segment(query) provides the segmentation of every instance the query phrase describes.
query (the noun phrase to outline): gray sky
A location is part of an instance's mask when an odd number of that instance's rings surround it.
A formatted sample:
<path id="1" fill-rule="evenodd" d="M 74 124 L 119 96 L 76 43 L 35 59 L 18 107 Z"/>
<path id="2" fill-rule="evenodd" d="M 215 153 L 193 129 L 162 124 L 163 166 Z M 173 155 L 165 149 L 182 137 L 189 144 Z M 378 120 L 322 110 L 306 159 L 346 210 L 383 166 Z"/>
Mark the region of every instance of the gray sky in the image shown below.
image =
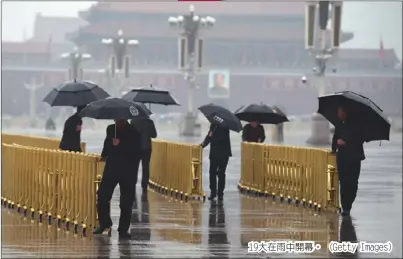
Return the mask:
<path id="1" fill-rule="evenodd" d="M 343 47 L 354 48 L 373 48 L 378 49 L 380 44 L 380 38 L 382 34 L 384 48 L 394 48 L 401 61 L 402 58 L 402 2 L 345 2 L 344 7 L 342 29 L 346 31 L 351 31 L 355 34 L 355 38 L 351 41 L 343 45 Z M 43 15 L 62 16 L 76 16 L 78 10 L 85 9 L 89 7 L 93 2 L 82 1 L 72 2 L 57 2 L 55 1 L 43 2 L 2 1 L 2 37 L 3 41 L 22 41 L 25 29 L 27 37 L 32 36 L 34 18 L 36 13 L 40 11 Z"/>

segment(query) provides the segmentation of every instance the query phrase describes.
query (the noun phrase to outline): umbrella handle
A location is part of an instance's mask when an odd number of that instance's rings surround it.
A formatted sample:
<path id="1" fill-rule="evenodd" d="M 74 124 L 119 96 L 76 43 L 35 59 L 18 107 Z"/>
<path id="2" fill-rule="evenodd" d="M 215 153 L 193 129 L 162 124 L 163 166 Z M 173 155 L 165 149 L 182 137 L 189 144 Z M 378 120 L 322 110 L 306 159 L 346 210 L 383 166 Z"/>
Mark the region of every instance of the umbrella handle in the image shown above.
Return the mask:
<path id="1" fill-rule="evenodd" d="M 218 125 L 215 125 L 214 130 L 213 128 L 212 132 L 213 134 L 216 129 L 217 129 Z"/>

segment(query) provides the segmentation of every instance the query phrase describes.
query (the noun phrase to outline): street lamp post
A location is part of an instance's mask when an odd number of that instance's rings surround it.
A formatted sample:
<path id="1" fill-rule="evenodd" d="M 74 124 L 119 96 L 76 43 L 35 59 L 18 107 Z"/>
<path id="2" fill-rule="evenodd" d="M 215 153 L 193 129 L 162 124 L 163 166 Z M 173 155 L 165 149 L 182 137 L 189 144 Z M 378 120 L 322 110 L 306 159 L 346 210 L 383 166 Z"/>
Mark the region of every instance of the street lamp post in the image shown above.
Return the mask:
<path id="1" fill-rule="evenodd" d="M 105 38 L 101 40 L 102 43 L 108 45 L 112 46 L 113 50 L 113 54 L 111 55 L 107 73 L 110 78 L 120 87 L 122 87 L 124 83 L 124 79 L 129 78 L 130 74 L 130 57 L 127 53 L 128 46 L 138 46 L 140 41 L 133 39 L 127 39 L 123 34 L 123 30 L 119 29 L 117 33 L 117 37 L 113 38 Z M 116 88 L 114 91 L 118 91 Z"/>
<path id="2" fill-rule="evenodd" d="M 36 127 L 36 121 L 37 123 L 36 116 L 36 91 L 44 86 L 42 85 L 44 84 L 38 84 L 35 77 L 32 77 L 31 82 L 27 83 L 24 83 L 25 88 L 29 90 L 30 94 L 30 126 L 32 127 Z"/>
<path id="3" fill-rule="evenodd" d="M 342 1 L 321 1 L 317 2 L 313 2 L 307 2 L 306 7 L 305 42 L 305 46 L 309 53 L 314 59 L 315 67 L 312 69 L 314 73 L 313 78 L 313 84 L 318 90 L 319 97 L 326 94 L 326 71 L 331 59 L 337 55 L 337 51 L 340 45 L 341 20 L 342 8 Z M 314 145 L 326 145 L 330 144 L 330 127 L 329 123 L 322 115 L 315 113 L 312 117 L 312 122 L 311 135 L 307 141 L 307 143 Z M 331 21 L 331 29 L 328 28 L 329 14 L 329 7 L 331 7 L 330 12 L 332 16 Z M 327 39 L 328 34 L 331 34 L 331 40 Z M 306 81 L 306 78 L 301 81 Z"/>
<path id="4" fill-rule="evenodd" d="M 195 77 L 196 71 L 202 69 L 202 57 L 203 41 L 200 37 L 200 30 L 211 28 L 215 25 L 215 19 L 209 16 L 205 17 L 200 17 L 195 14 L 195 9 L 193 5 L 190 5 L 189 14 L 183 16 L 173 17 L 169 17 L 168 22 L 172 27 L 181 31 L 179 38 L 179 69 L 185 73 L 185 80 L 189 81 L 188 94 L 188 102 L 187 113 L 185 116 L 183 128 L 181 134 L 185 136 L 192 136 L 199 135 L 195 133 L 196 125 L 196 121 L 197 119 L 194 111 L 193 102 L 193 92 L 196 87 L 196 79 Z"/>
<path id="5" fill-rule="evenodd" d="M 74 47 L 73 51 L 69 53 L 65 53 L 61 54 L 61 57 L 65 59 L 69 59 L 70 64 L 69 65 L 68 76 L 69 80 L 73 80 L 78 79 L 76 80 L 81 80 L 83 79 L 83 75 L 82 62 L 91 58 L 91 55 L 87 53 L 83 53 L 79 52 L 78 47 Z"/>

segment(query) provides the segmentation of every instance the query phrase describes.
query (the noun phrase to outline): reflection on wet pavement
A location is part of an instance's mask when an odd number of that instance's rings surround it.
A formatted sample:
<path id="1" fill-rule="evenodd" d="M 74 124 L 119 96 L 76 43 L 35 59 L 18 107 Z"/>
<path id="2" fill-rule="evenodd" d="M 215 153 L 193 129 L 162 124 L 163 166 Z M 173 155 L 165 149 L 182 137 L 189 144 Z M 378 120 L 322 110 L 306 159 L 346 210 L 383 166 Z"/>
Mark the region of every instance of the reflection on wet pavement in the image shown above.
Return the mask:
<path id="1" fill-rule="evenodd" d="M 136 203 L 133 207 L 131 241 L 118 241 L 115 227 L 111 237 L 92 237 L 82 238 L 46 225 L 39 226 L 37 222 L 23 219 L 21 215 L 2 210 L 2 257 L 71 258 L 83 258 L 184 257 L 188 258 L 213 257 L 221 258 L 238 257 L 258 257 L 263 255 L 247 254 L 248 241 L 291 240 L 308 240 L 320 243 L 323 248 L 308 256 L 327 257 L 335 257 L 328 250 L 326 246 L 330 240 L 381 242 L 391 241 L 394 245 L 392 254 L 339 254 L 338 257 L 386 257 L 402 258 L 402 148 L 401 135 L 392 135 L 391 142 L 371 143 L 365 145 L 367 159 L 363 162 L 358 196 L 353 208 L 351 219 L 343 219 L 333 214 L 316 215 L 313 211 L 268 200 L 239 195 L 237 188 L 240 171 L 239 152 L 240 154 L 239 135 L 232 136 L 233 156 L 230 161 L 227 173 L 227 186 L 225 192 L 225 199 L 223 203 L 198 202 L 186 203 L 149 191 L 147 199 L 138 195 Z M 88 143 L 87 147 L 90 152 L 99 152 L 102 144 L 104 131 L 98 134 L 84 134 L 83 140 Z M 286 134 L 286 145 L 302 146 L 310 133 Z M 112 201 L 112 217 L 116 226 L 118 222 L 119 210 L 119 188 L 117 188 Z M 180 140 L 175 133 L 160 133 L 162 139 L 186 142 L 199 143 L 203 138 Z M 208 194 L 208 161 L 206 148 L 204 156 L 203 187 Z M 269 257 L 296 257 L 296 254 L 272 255 Z"/>
<path id="2" fill-rule="evenodd" d="M 318 215 L 312 210 L 308 210 L 302 207 L 293 206 L 268 199 L 252 198 L 244 196 L 241 199 L 241 225 L 242 229 L 241 234 L 241 243 L 247 250 L 248 242 L 259 240 L 282 241 L 313 241 L 320 244 L 322 248 L 314 254 L 326 255 L 326 248 L 329 242 L 333 240 L 338 240 L 338 233 L 339 217 L 333 213 L 326 215 Z"/>

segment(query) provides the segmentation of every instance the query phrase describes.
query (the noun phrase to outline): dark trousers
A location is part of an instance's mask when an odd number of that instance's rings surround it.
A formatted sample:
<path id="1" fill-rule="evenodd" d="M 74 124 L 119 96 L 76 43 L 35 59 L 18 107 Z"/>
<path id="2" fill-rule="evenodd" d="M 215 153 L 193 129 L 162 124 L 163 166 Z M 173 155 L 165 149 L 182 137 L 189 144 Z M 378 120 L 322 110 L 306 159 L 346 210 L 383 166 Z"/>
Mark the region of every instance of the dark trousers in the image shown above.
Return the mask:
<path id="1" fill-rule="evenodd" d="M 71 142 L 65 141 L 61 141 L 59 147 L 59 149 L 66 151 L 75 152 L 82 152 L 80 142 L 76 143 L 74 142 L 76 141 L 69 141 Z"/>
<path id="2" fill-rule="evenodd" d="M 357 194 L 358 188 L 358 183 L 361 167 L 361 160 L 357 159 L 349 159 L 344 157 L 338 156 L 337 159 L 337 163 L 339 174 L 340 192 L 341 204 L 344 211 L 351 211 L 352 205 L 355 200 Z"/>
<path id="3" fill-rule="evenodd" d="M 211 195 L 216 196 L 214 195 L 222 196 L 225 188 L 226 174 L 226 169 L 228 164 L 229 158 L 230 157 L 210 157 L 210 162 L 209 175 L 210 185 Z M 218 186 L 217 183 L 217 177 L 218 179 Z"/>
<path id="4" fill-rule="evenodd" d="M 149 148 L 149 150 L 142 150 L 141 158 L 142 170 L 142 180 L 141 185 L 143 189 L 143 190 L 147 190 L 148 185 L 149 181 L 150 173 L 150 161 L 152 152 Z M 137 178 L 136 181 L 137 183 Z"/>
<path id="5" fill-rule="evenodd" d="M 118 231 L 121 232 L 127 232 L 130 226 L 130 222 L 133 203 L 135 195 L 135 184 L 133 171 L 131 169 L 137 166 L 137 172 L 139 164 L 139 159 L 128 161 L 121 159 L 114 160 L 108 159 L 106 163 L 102 179 L 98 190 L 97 207 L 98 217 L 100 226 L 106 228 L 111 227 L 113 223 L 110 214 L 110 202 L 115 188 L 119 183 L 120 189 L 120 202 L 119 206 L 121 211 L 120 215 Z"/>

